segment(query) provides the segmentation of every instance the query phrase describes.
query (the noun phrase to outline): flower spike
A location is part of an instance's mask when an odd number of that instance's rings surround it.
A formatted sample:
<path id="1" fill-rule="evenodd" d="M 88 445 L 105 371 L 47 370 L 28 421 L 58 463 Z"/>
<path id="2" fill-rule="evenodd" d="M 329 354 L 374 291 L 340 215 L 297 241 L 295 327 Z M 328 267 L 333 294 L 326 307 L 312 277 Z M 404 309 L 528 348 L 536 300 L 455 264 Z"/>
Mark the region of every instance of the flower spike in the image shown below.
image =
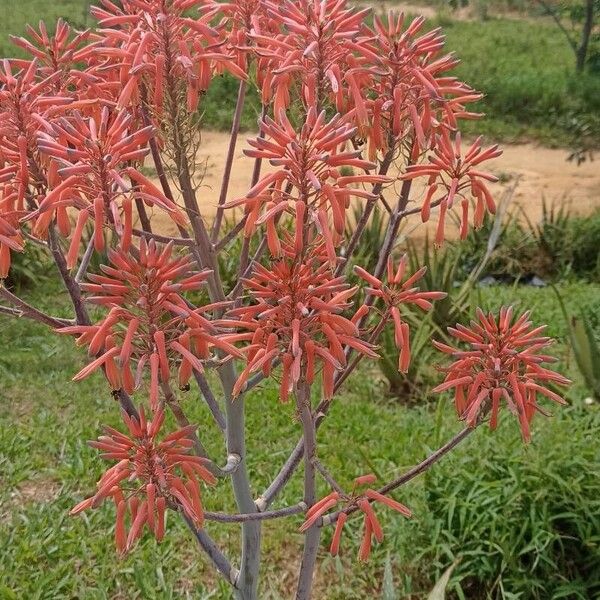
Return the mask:
<path id="1" fill-rule="evenodd" d="M 97 441 L 90 442 L 90 446 L 100 450 L 102 458 L 118 462 L 105 472 L 97 484 L 97 493 L 73 507 L 70 514 L 75 515 L 90 508 L 96 508 L 108 498 L 112 498 L 116 506 L 115 542 L 118 552 L 122 554 L 130 551 L 135 541 L 141 537 L 145 525 L 159 542 L 163 537 L 165 528 L 166 508 L 177 508 L 186 514 L 198 527 L 202 527 L 204 516 L 201 500 L 200 482 L 212 486 L 216 479 L 204 465 L 205 459 L 189 454 L 193 443 L 189 436 L 196 429 L 192 426 L 183 428 L 165 436 L 160 442 L 157 438 L 164 421 L 164 412 L 158 409 L 151 421 L 147 421 L 141 406 L 138 418 L 122 414 L 129 435 L 105 426 L 105 435 L 99 437 Z M 129 514 L 130 531 L 126 532 L 126 521 Z"/>

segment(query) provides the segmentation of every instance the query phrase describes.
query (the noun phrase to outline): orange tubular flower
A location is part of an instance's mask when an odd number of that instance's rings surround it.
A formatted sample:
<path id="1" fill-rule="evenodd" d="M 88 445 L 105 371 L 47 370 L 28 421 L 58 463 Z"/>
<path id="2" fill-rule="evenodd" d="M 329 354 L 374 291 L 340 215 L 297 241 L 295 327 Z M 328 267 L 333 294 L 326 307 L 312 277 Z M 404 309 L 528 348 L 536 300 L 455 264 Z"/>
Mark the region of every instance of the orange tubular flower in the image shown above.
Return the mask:
<path id="1" fill-rule="evenodd" d="M 475 227 L 480 227 L 486 210 L 494 215 L 496 207 L 491 194 L 484 181 L 495 182 L 499 179 L 490 173 L 479 170 L 479 165 L 485 161 L 498 157 L 503 153 L 496 145 L 483 150 L 481 144 L 481 138 L 477 138 L 464 155 L 462 154 L 460 133 L 456 134 L 454 143 L 445 129 L 436 139 L 433 156 L 429 156 L 429 164 L 409 165 L 402 179 L 411 179 L 426 176 L 429 185 L 421 213 L 424 222 L 428 220 L 435 194 L 440 187 L 443 196 L 434 202 L 440 205 L 440 214 L 435 241 L 438 246 L 444 242 L 445 224 L 445 217 L 448 209 L 452 208 L 456 200 L 460 198 L 462 211 L 460 231 L 461 240 L 466 237 L 468 230 L 469 196 L 476 200 L 473 221 Z"/>
<path id="2" fill-rule="evenodd" d="M 191 271 L 191 257 L 172 259 L 172 245 L 161 250 L 151 241 L 147 246 L 142 240 L 138 258 L 121 251 L 109 251 L 110 266 L 101 267 L 104 274 L 88 276 L 92 283 L 82 284 L 82 289 L 95 295 L 88 298 L 88 302 L 109 308 L 107 316 L 96 325 L 67 327 L 57 330 L 61 333 L 79 335 L 78 345 L 88 344 L 90 356 L 98 357 L 78 373 L 73 380 L 83 379 L 103 365 L 113 389 L 123 388 L 129 393 L 139 386 L 144 368 L 150 367 L 150 397 L 153 409 L 158 405 L 159 383 L 168 383 L 173 365 L 178 367 L 178 380 L 180 387 L 186 386 L 194 370 L 203 371 L 202 361 L 211 357 L 211 349 L 216 348 L 228 354 L 242 357 L 241 353 L 218 334 L 216 327 L 209 321 L 206 314 L 219 305 L 208 305 L 194 310 L 181 296 L 182 292 L 200 289 L 210 274 L 208 270 L 196 273 Z"/>
<path id="3" fill-rule="evenodd" d="M 399 262 L 398 267 L 394 267 L 392 257 L 388 259 L 386 274 L 386 283 L 378 279 L 359 266 L 354 267 L 355 273 L 369 284 L 365 291 L 370 295 L 381 298 L 394 323 L 396 345 L 400 351 L 398 368 L 400 372 L 407 373 L 410 362 L 410 335 L 408 323 L 402 320 L 400 309 L 404 305 L 414 305 L 425 311 L 429 311 L 432 307 L 432 300 L 442 299 L 447 295 L 443 292 L 429 291 L 421 291 L 414 285 L 425 275 L 426 267 L 422 268 L 408 277 L 406 272 L 407 262 L 407 256 L 403 255 Z"/>
<path id="4" fill-rule="evenodd" d="M 378 543 L 383 542 L 384 536 L 380 522 L 372 506 L 376 502 L 383 504 L 408 518 L 412 516 L 411 511 L 404 505 L 370 488 L 360 493 L 356 493 L 356 488 L 374 483 L 377 479 L 374 475 L 368 474 L 355 479 L 351 495 L 342 495 L 337 492 L 332 492 L 310 507 L 305 516 L 305 520 L 298 531 L 304 532 L 317 523 L 324 515 L 332 510 L 342 501 L 343 507 L 337 517 L 336 524 L 330 547 L 331 556 L 336 556 L 339 552 L 342 530 L 348 518 L 347 508 L 358 507 L 364 516 L 363 536 L 358 557 L 360 561 L 368 560 L 371 549 L 373 536 Z"/>
<path id="5" fill-rule="evenodd" d="M 340 314 L 351 306 L 349 301 L 357 290 L 348 285 L 343 277 L 335 277 L 326 256 L 324 245 L 316 246 L 303 258 L 296 253 L 292 243 L 284 243 L 282 250 L 283 257 L 271 265 L 269 269 L 257 264 L 251 278 L 244 280 L 244 284 L 255 303 L 231 310 L 219 325 L 250 330 L 228 339 L 251 342 L 245 349 L 247 364 L 234 387 L 234 396 L 242 392 L 250 375 L 261 370 L 267 376 L 278 359 L 283 363 L 280 392 L 281 401 L 286 401 L 290 391 L 303 374 L 310 384 L 315 380 L 320 364 L 324 398 L 331 398 L 333 393 L 334 375 L 346 365 L 346 349 L 350 348 L 371 357 L 377 356 L 371 345 L 361 339 L 356 323 Z"/>
<path id="6" fill-rule="evenodd" d="M 216 15 L 222 15 L 220 27 L 216 28 L 220 31 L 222 27 L 225 31 L 227 54 L 235 57 L 236 65 L 247 74 L 249 61 L 254 56 L 254 45 L 251 33 L 271 33 L 271 27 L 266 15 L 264 0 L 231 0 L 227 2 L 216 1 L 207 2 L 202 9 Z M 264 76 L 264 68 L 258 68 L 256 74 L 259 79 Z"/>
<path id="7" fill-rule="evenodd" d="M 288 107 L 291 99 L 289 91 L 295 82 L 299 82 L 301 91 L 300 96 L 305 106 L 323 108 L 327 100 L 332 101 L 338 111 L 346 111 L 347 98 L 356 94 L 360 96 L 353 69 L 357 62 L 366 59 L 359 37 L 363 19 L 370 9 L 356 10 L 348 7 L 346 0 L 303 0 L 297 1 L 285 0 L 281 2 L 264 1 L 267 16 L 280 26 L 283 33 L 277 35 L 258 29 L 252 36 L 255 42 L 257 55 L 265 58 L 265 73 L 261 76 L 263 102 L 267 104 L 273 99 L 275 114 Z"/>
<path id="8" fill-rule="evenodd" d="M 41 201 L 37 210 L 30 216 L 37 219 L 35 230 L 38 234 L 44 233 L 50 223 L 50 215 L 58 209 L 64 211 L 66 207 L 74 207 L 80 211 L 72 237 L 68 257 L 68 267 L 74 266 L 84 227 L 89 218 L 93 221 L 95 249 L 99 251 L 104 249 L 104 224 L 112 225 L 120 236 L 122 249 L 127 250 L 131 242 L 133 222 L 132 200 L 139 198 L 151 206 L 155 205 L 166 211 L 176 223 L 185 225 L 185 218 L 174 203 L 137 170 L 127 165 L 142 160 L 149 151 L 146 145 L 153 134 L 152 126 L 137 130 L 131 128 L 133 117 L 125 111 L 111 112 L 106 106 L 96 116 L 85 119 L 76 110 L 70 118 L 64 117 L 52 123 L 45 122 L 45 131 L 39 134 L 38 149 L 53 160 L 50 170 L 56 175 L 53 187 Z M 65 235 L 69 233 L 70 227 L 68 220 L 60 231 Z"/>
<path id="9" fill-rule="evenodd" d="M 370 192 L 352 186 L 356 184 L 370 184 L 390 181 L 385 177 L 363 173 L 358 175 L 343 176 L 341 171 L 344 166 L 365 170 L 375 169 L 376 165 L 361 159 L 359 151 L 342 151 L 345 145 L 354 135 L 357 129 L 345 123 L 338 115 L 326 122 L 325 112 L 318 113 L 311 107 L 299 132 L 295 131 L 285 113 L 281 111 L 279 124 L 268 117 L 259 125 L 267 137 L 248 140 L 253 149 L 244 151 L 247 156 L 267 159 L 278 169 L 266 175 L 243 198 L 230 202 L 225 206 L 232 207 L 244 204 L 248 215 L 245 232 L 250 236 L 258 224 L 266 223 L 269 248 L 273 255 L 279 255 L 280 243 L 275 225 L 276 219 L 286 212 L 296 216 L 298 228 L 305 222 L 313 222 L 326 241 L 330 261 L 335 261 L 334 244 L 344 232 L 346 213 L 351 196 L 371 198 Z M 333 221 L 333 233 L 328 225 L 329 213 Z"/>
<path id="10" fill-rule="evenodd" d="M 378 58 L 375 68 L 369 63 L 360 66 L 359 70 L 367 83 L 368 94 L 363 92 L 366 104 L 370 111 L 370 127 L 366 130 L 369 141 L 369 154 L 373 158 L 377 150 L 387 151 L 391 140 L 411 139 L 413 144 L 412 159 L 429 148 L 433 140 L 433 135 L 444 123 L 456 128 L 456 118 L 472 116 L 464 110 L 464 104 L 479 99 L 480 95 L 464 84 L 451 77 L 444 77 L 443 73 L 453 68 L 459 62 L 451 55 L 441 56 L 444 45 L 444 38 L 439 28 L 421 34 L 426 20 L 422 17 L 417 17 L 405 27 L 404 15 L 390 12 L 386 24 L 378 16 L 374 16 L 374 31 L 370 30 L 364 45 L 370 53 Z"/>
<path id="11" fill-rule="evenodd" d="M 10 35 L 11 42 L 29 54 L 33 60 L 37 61 L 40 75 L 45 78 L 58 73 L 62 75 L 54 83 L 55 91 L 66 89 L 68 83 L 74 82 L 77 76 L 74 72 L 77 66 L 87 55 L 90 49 L 86 44 L 91 34 L 90 29 L 72 35 L 71 27 L 60 18 L 56 25 L 55 35 L 51 36 L 48 32 L 46 26 L 42 20 L 39 24 L 39 31 L 26 24 L 26 32 L 30 39 Z M 13 61 L 26 67 L 31 63 L 27 61 Z"/>
<path id="12" fill-rule="evenodd" d="M 526 442 L 531 439 L 530 426 L 535 412 L 547 414 L 537 403 L 538 394 L 544 396 L 560 404 L 566 404 L 561 397 L 546 386 L 550 384 L 566 385 L 571 382 L 563 376 L 542 366 L 557 359 L 540 352 L 552 344 L 552 339 L 540 335 L 546 326 L 532 327 L 528 311 L 513 321 L 513 307 L 503 307 L 497 317 L 491 313 L 486 315 L 478 308 L 476 321 L 471 322 L 470 328 L 460 325 L 448 330 L 450 334 L 471 348 L 463 350 L 433 341 L 437 348 L 455 358 L 455 362 L 445 369 L 446 374 L 445 381 L 433 390 L 439 392 L 454 389 L 456 410 L 460 418 L 465 420 L 472 427 L 485 415 L 490 412 L 490 428 L 496 429 L 501 401 L 505 401 L 510 411 L 518 417 L 523 437 Z"/>
<path id="13" fill-rule="evenodd" d="M 23 241 L 20 229 L 20 220 L 26 218 L 35 204 L 30 197 L 25 200 L 31 185 L 44 177 L 37 145 L 37 137 L 40 126 L 40 117 L 50 109 L 68 104 L 72 101 L 69 96 L 56 96 L 54 85 L 58 78 L 58 74 L 44 78 L 39 77 L 37 62 L 26 63 L 24 68 L 20 68 L 15 61 L 4 60 L 0 66 L 0 278 L 6 277 L 11 264 L 11 252 L 23 250 Z"/>
<path id="14" fill-rule="evenodd" d="M 115 465 L 106 471 L 97 484 L 97 490 L 94 495 L 75 506 L 69 514 L 76 515 L 89 508 L 95 508 L 108 498 L 112 498 L 116 506 L 115 542 L 119 553 L 127 553 L 142 534 L 145 525 L 159 542 L 164 537 L 166 509 L 176 507 L 186 514 L 198 527 L 203 527 L 204 515 L 201 499 L 200 481 L 212 486 L 216 479 L 204 465 L 205 459 L 189 454 L 193 443 L 189 436 L 194 432 L 196 426 L 189 426 L 178 430 L 157 441 L 164 419 L 163 410 L 157 411 L 151 421 L 146 420 L 143 408 L 139 408 L 139 420 L 122 412 L 122 418 L 129 432 L 129 436 L 109 427 L 104 427 L 105 434 L 89 444 L 102 452 L 101 458 L 118 461 Z M 129 514 L 129 532 L 125 526 Z"/>
<path id="15" fill-rule="evenodd" d="M 23 239 L 19 229 L 19 218 L 26 212 L 16 210 L 16 193 L 10 193 L 10 188 L 5 188 L 3 193 L 8 194 L 4 197 L 0 197 L 0 279 L 7 278 L 11 263 L 11 251 L 17 251 L 19 252 L 23 250 Z"/>
<path id="16" fill-rule="evenodd" d="M 234 58 L 224 53 L 222 49 L 226 43 L 225 35 L 208 24 L 215 13 L 211 5 L 205 6 L 203 0 L 174 0 L 170 2 L 157 2 L 153 0 L 123 0 L 120 7 L 108 0 L 101 0 L 101 6 L 90 8 L 102 29 L 102 46 L 96 49 L 97 58 L 103 60 L 91 69 L 92 74 L 105 77 L 104 70 L 112 68 L 116 76 L 116 84 L 118 106 L 125 107 L 139 103 L 142 85 L 148 93 L 147 100 L 157 115 L 162 114 L 166 102 L 174 103 L 182 93 L 186 99 L 185 108 L 191 113 L 196 111 L 201 95 L 209 86 L 215 71 L 227 70 L 237 77 L 244 79 L 246 75 L 237 65 Z"/>

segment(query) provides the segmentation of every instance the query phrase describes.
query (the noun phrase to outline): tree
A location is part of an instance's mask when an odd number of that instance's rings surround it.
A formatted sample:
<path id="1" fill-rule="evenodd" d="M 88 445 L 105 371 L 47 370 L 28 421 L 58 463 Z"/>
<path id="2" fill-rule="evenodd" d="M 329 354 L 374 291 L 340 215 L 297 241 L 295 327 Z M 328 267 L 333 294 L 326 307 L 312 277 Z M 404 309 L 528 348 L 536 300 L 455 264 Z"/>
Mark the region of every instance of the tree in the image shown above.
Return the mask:
<path id="1" fill-rule="evenodd" d="M 589 49 L 595 22 L 600 12 L 600 5 L 597 0 L 584 0 L 583 6 L 579 5 L 573 6 L 566 6 L 561 10 L 553 7 L 544 0 L 537 0 L 548 15 L 552 17 L 556 24 L 565 36 L 575 55 L 576 63 L 576 69 L 579 73 L 583 71 L 587 62 Z M 571 22 L 580 24 L 581 29 L 579 35 L 573 26 L 570 31 L 563 22 L 562 13 L 569 13 L 571 18 Z"/>

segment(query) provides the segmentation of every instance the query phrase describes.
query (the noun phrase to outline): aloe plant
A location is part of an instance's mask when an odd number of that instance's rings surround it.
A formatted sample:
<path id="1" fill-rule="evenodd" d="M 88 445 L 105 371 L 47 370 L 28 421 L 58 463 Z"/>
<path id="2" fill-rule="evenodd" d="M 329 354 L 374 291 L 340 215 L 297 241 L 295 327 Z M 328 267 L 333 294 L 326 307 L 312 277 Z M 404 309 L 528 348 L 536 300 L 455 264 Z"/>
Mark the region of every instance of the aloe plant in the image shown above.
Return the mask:
<path id="1" fill-rule="evenodd" d="M 594 333 L 589 321 L 589 317 L 585 311 L 580 310 L 579 315 L 569 315 L 566 308 L 564 301 L 557 289 L 553 287 L 556 294 L 568 328 L 569 338 L 575 361 L 586 385 L 596 400 L 600 401 L 600 348 L 595 338 Z"/>

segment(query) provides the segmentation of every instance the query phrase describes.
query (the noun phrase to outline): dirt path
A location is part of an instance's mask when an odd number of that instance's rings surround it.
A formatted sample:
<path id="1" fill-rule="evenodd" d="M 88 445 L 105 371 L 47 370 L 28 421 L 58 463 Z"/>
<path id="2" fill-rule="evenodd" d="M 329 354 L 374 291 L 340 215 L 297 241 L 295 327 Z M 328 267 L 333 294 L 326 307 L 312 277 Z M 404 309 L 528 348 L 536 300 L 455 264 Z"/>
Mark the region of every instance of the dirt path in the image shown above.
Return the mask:
<path id="1" fill-rule="evenodd" d="M 543 198 L 548 202 L 567 202 L 575 213 L 585 214 L 600 206 L 600 162 L 587 162 L 579 166 L 566 160 L 568 154 L 565 150 L 540 147 L 533 144 L 504 145 L 504 154 L 490 164 L 490 170 L 501 178 L 501 182 L 493 186 L 494 195 L 499 198 L 504 190 L 518 178 L 518 183 L 513 203 L 523 208 L 534 223 L 541 215 Z M 207 221 L 211 221 L 215 213 L 226 151 L 229 138 L 228 134 L 220 132 L 204 132 L 198 159 L 198 175 L 204 173 L 198 194 L 201 213 Z M 241 136 L 237 148 L 228 199 L 243 197 L 250 183 L 254 160 L 244 157 L 242 151 L 246 146 L 246 136 Z M 175 227 L 158 211 L 153 218 L 158 230 L 166 234 L 175 234 Z M 422 188 L 415 186 L 411 201 L 420 201 Z M 388 191 L 390 202 L 394 200 L 394 188 Z"/>

